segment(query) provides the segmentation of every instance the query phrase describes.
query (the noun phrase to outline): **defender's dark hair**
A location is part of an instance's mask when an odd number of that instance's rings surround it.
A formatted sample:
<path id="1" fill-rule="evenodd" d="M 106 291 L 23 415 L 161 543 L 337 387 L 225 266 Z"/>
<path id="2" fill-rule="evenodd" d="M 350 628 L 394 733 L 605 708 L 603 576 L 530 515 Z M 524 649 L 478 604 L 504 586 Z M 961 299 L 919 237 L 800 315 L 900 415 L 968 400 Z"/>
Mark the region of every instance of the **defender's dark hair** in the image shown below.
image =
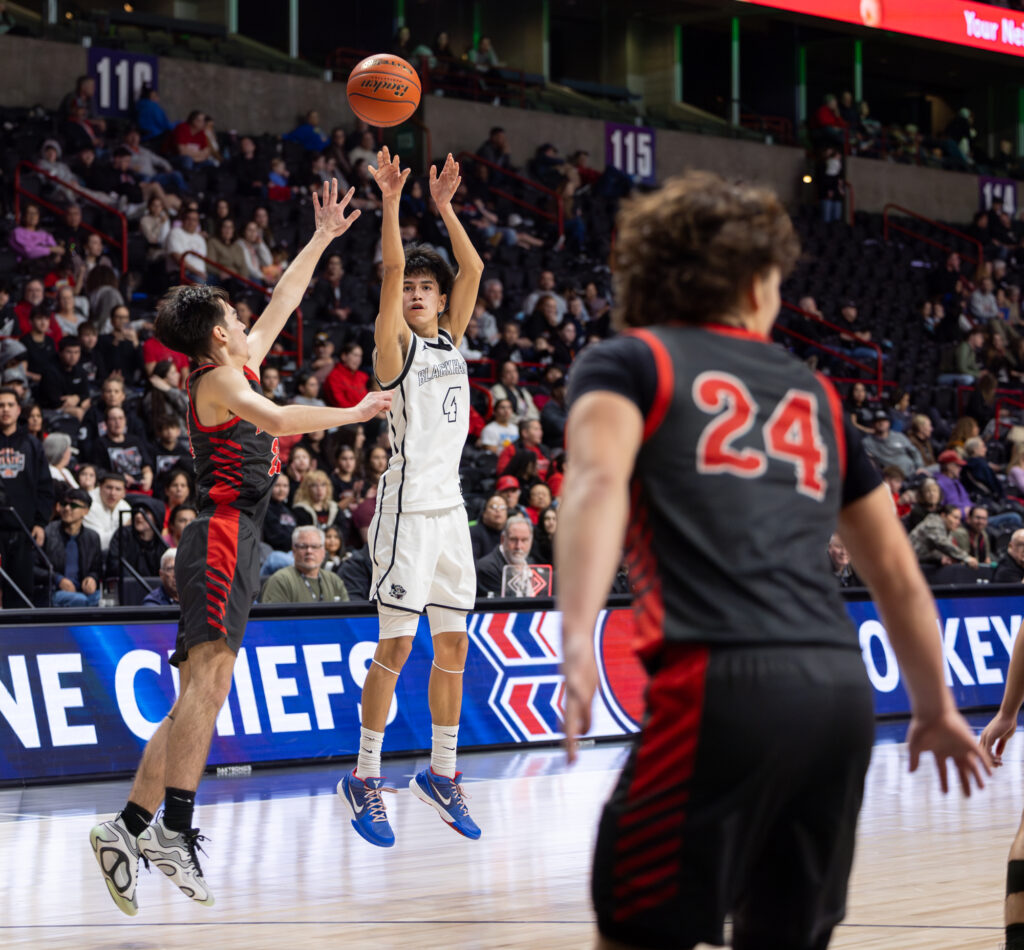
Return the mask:
<path id="1" fill-rule="evenodd" d="M 662 189 L 629 201 L 620 213 L 612 266 L 616 301 L 615 320 L 618 325 L 643 326 L 674 321 L 696 324 L 722 321 L 734 313 L 744 291 L 754 279 L 777 267 L 785 279 L 799 256 L 799 243 L 790 219 L 778 197 L 767 189 L 743 183 L 732 183 L 711 172 L 691 172 L 667 182 Z"/>
<path id="2" fill-rule="evenodd" d="M 449 296 L 454 280 L 454 274 L 450 266 L 434 249 L 427 245 L 412 243 L 405 248 L 406 261 L 404 274 L 406 278 L 417 275 L 428 274 L 437 282 L 440 295 Z"/>
<path id="3" fill-rule="evenodd" d="M 204 285 L 186 285 L 172 288 L 159 303 L 155 325 L 156 337 L 166 346 L 173 351 L 184 354 L 195 362 L 208 351 L 212 329 L 217 325 L 225 326 L 224 313 L 221 302 L 228 303 L 229 297 L 223 288 Z"/>
<path id="4" fill-rule="evenodd" d="M 942 515 L 946 515 L 950 514 L 954 511 L 958 511 L 960 510 L 959 506 L 952 504 L 944 504 L 939 507 L 938 513 Z"/>

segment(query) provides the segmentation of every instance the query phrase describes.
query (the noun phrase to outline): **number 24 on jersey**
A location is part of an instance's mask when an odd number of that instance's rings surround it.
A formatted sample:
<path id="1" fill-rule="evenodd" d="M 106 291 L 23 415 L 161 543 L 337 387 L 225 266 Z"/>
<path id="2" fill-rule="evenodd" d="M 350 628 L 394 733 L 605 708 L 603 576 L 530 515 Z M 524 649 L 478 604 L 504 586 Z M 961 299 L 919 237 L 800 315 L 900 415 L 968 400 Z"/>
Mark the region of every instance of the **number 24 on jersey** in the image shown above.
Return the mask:
<path id="1" fill-rule="evenodd" d="M 743 382 L 733 375 L 718 371 L 700 373 L 693 382 L 692 393 L 695 404 L 702 412 L 715 414 L 715 418 L 707 424 L 698 440 L 696 466 L 699 473 L 726 473 L 746 478 L 758 478 L 766 471 L 768 457 L 793 464 L 797 491 L 818 501 L 824 500 L 826 490 L 827 448 L 822 439 L 818 421 L 818 398 L 813 392 L 790 388 L 762 427 L 765 451 L 752 447 L 737 448 L 733 443 L 752 429 L 757 415 L 758 405 Z"/>

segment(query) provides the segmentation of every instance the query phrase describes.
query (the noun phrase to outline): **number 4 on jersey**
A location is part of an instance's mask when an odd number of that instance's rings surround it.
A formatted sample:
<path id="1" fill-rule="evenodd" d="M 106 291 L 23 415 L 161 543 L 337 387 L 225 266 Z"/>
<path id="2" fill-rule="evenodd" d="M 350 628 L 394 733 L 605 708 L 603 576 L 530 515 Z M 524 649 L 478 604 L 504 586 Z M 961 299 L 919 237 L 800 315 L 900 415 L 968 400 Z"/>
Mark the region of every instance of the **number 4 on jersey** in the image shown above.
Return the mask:
<path id="1" fill-rule="evenodd" d="M 448 389 L 443 400 L 442 409 L 447 418 L 450 423 L 455 423 L 457 420 L 457 412 L 458 408 L 457 395 L 461 388 L 460 386 L 453 386 Z"/>
<path id="2" fill-rule="evenodd" d="M 818 420 L 818 400 L 814 393 L 796 389 L 789 389 L 761 429 L 767 454 L 753 447 L 738 449 L 732 443 L 751 429 L 757 416 L 758 405 L 742 381 L 731 374 L 720 372 L 704 372 L 695 379 L 692 389 L 693 400 L 699 409 L 716 416 L 704 429 L 698 441 L 696 465 L 700 473 L 727 473 L 746 478 L 759 478 L 767 469 L 767 457 L 791 463 L 795 470 L 799 492 L 818 501 L 823 500 L 827 485 L 824 475 L 827 465 L 827 448 L 822 440 Z"/>

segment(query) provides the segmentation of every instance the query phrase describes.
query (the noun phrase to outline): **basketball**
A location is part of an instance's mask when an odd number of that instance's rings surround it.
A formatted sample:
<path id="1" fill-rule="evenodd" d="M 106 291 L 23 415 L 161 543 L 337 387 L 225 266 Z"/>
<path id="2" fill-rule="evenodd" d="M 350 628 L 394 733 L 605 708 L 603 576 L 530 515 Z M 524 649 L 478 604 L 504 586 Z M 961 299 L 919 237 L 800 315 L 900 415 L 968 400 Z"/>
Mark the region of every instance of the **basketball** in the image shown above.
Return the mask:
<path id="1" fill-rule="evenodd" d="M 357 117 L 374 126 L 387 127 L 399 125 L 410 117 L 419 105 L 421 94 L 421 84 L 415 69 L 404 59 L 388 54 L 376 54 L 361 61 L 353 70 L 347 82 L 347 95 L 350 106 Z"/>

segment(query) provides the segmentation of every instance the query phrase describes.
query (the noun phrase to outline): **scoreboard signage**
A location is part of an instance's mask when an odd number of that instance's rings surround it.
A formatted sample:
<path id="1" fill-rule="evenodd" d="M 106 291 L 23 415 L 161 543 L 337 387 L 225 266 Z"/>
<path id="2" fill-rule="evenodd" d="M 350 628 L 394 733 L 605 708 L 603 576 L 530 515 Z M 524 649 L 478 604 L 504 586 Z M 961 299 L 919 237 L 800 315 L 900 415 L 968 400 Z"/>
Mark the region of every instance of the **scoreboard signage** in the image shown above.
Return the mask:
<path id="1" fill-rule="evenodd" d="M 961 0 L 742 0 L 754 4 L 829 19 L 1015 56 L 1024 56 L 1024 14 L 1009 9 Z"/>

